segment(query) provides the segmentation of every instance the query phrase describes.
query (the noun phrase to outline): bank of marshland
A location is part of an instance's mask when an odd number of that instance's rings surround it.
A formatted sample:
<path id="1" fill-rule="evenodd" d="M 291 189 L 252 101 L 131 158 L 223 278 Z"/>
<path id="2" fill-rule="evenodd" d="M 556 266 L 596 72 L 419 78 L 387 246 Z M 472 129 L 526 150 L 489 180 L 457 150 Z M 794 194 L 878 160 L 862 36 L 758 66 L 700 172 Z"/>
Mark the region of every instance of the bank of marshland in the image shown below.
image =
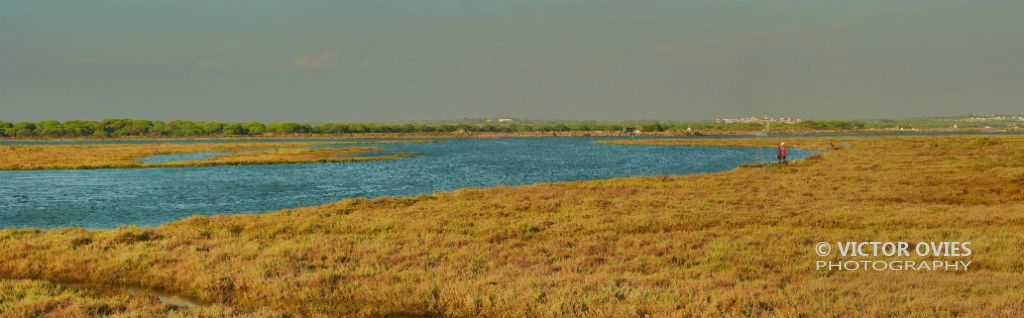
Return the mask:
<path id="1" fill-rule="evenodd" d="M 135 285 L 172 291 L 214 303 L 229 315 L 380 316 L 520 317 L 785 316 L 1024 316 L 1024 262 L 1019 253 L 1024 247 L 1024 136 L 932 136 L 928 137 L 867 137 L 635 140 L 618 142 L 673 146 L 704 145 L 771 146 L 780 140 L 795 148 L 822 150 L 821 154 L 773 169 L 740 168 L 729 172 L 680 176 L 642 177 L 463 190 L 407 198 L 351 199 L 329 204 L 253 215 L 196 216 L 154 228 L 123 227 L 111 230 L 57 229 L 10 229 L 0 231 L 0 277 L 19 279 L 33 289 L 46 289 L 44 281 L 72 281 Z M 816 242 L 837 241 L 971 241 L 973 266 L 969 272 L 822 272 L 814 270 Z M 91 300 L 68 291 L 26 298 L 4 287 L 0 299 L 21 312 L 49 313 L 96 300 L 117 305 L 116 313 L 150 313 L 127 298 Z M 851 146 L 829 151 L 828 139 Z"/>
<path id="2" fill-rule="evenodd" d="M 272 164 L 390 160 L 414 155 L 410 153 L 393 153 L 371 156 L 359 156 L 368 152 L 382 150 L 382 148 L 364 146 L 338 147 L 344 145 L 435 142 L 438 140 L 383 140 L 368 142 L 286 142 L 182 143 L 100 144 L 54 144 L 0 145 L 0 170 L 82 169 L 123 168 L 141 168 L 195 166 Z M 157 155 L 201 153 L 204 152 L 227 152 L 202 159 L 153 163 L 140 162 L 142 158 Z"/>

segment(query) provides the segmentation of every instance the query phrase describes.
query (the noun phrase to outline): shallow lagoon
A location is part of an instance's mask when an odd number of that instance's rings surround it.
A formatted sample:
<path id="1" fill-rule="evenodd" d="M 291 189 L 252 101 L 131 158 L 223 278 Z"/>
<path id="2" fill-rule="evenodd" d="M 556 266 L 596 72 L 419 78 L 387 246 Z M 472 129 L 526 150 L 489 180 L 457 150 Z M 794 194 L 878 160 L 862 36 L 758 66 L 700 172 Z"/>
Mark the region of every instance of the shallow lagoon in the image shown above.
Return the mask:
<path id="1" fill-rule="evenodd" d="M 442 143 L 380 144 L 384 151 L 413 151 L 420 155 L 398 160 L 359 162 L 133 169 L 0 171 L 0 228 L 79 226 L 90 228 L 109 228 L 124 224 L 157 225 L 197 214 L 222 214 L 264 212 L 285 208 L 316 205 L 356 197 L 404 196 L 430 193 L 468 187 L 482 187 L 648 175 L 672 175 L 723 171 L 731 169 L 745 162 L 774 160 L 773 149 L 721 147 L 651 146 L 632 146 L 596 144 L 592 141 L 609 138 L 560 137 L 556 138 L 481 138 L 451 139 Z M 793 149 L 791 158 L 804 157 L 812 152 Z"/>

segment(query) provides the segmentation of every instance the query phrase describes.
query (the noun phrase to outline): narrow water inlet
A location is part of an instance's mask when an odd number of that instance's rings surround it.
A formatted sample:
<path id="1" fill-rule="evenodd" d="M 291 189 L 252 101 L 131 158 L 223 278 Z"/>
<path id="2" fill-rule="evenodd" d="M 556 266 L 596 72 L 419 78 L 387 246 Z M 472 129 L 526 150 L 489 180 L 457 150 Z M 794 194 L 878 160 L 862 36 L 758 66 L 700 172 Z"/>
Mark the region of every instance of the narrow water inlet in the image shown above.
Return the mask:
<path id="1" fill-rule="evenodd" d="M 192 308 L 203 307 L 211 304 L 208 302 L 184 295 L 161 290 L 134 285 L 121 285 L 97 283 L 59 281 L 47 281 L 53 284 L 62 287 L 82 290 L 88 293 L 92 293 L 100 295 L 116 295 L 125 294 L 154 297 L 160 302 L 177 307 Z"/>
<path id="2" fill-rule="evenodd" d="M 137 161 L 143 163 L 167 163 L 185 161 L 200 160 L 219 155 L 229 154 L 232 152 L 212 151 L 206 152 L 184 153 L 152 155 L 138 159 Z"/>

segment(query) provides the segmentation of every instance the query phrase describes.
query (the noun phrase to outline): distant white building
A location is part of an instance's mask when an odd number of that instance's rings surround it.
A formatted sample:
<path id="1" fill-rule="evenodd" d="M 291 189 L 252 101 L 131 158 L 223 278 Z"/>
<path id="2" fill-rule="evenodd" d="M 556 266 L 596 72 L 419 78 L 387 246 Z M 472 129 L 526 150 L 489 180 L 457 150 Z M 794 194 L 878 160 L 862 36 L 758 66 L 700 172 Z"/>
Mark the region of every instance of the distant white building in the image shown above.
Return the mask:
<path id="1" fill-rule="evenodd" d="M 802 122 L 802 119 L 798 118 L 783 117 L 775 118 L 763 117 L 765 118 L 751 117 L 743 117 L 741 118 L 720 118 L 716 119 L 716 122 L 729 124 L 730 123 L 764 123 L 768 122 L 773 123 L 779 123 L 794 124 Z"/>
<path id="2" fill-rule="evenodd" d="M 962 121 L 967 121 L 971 122 L 984 121 L 998 120 L 1009 121 L 1024 121 L 1024 115 L 973 115 L 969 117 L 961 120 Z"/>

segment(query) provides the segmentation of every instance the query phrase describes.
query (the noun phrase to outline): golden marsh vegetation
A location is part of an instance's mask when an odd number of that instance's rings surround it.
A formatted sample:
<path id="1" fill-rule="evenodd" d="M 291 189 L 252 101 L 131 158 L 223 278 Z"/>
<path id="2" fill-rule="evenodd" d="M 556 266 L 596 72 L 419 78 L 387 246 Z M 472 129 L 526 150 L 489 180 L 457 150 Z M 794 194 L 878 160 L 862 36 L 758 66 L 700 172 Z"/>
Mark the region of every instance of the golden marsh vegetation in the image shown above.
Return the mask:
<path id="1" fill-rule="evenodd" d="M 359 161 L 395 159 L 411 155 L 407 153 L 399 153 L 376 156 L 358 156 L 359 154 L 382 149 L 378 147 L 316 148 L 312 146 L 351 145 L 365 144 L 367 142 L 239 142 L 235 143 L 157 143 L 135 144 L 70 144 L 48 145 L 0 145 L 0 170 L 77 169 L 131 168 L 264 164 L 273 164 Z M 200 152 L 229 152 L 204 159 L 157 163 L 145 163 L 138 161 L 146 156 L 173 154 L 202 153 Z M 390 143 L 435 142 L 434 140 L 381 140 L 372 143 Z"/>
<path id="2" fill-rule="evenodd" d="M 115 291 L 97 291 L 89 289 L 71 288 L 47 282 L 28 280 L 0 280 L 0 317 L 150 317 L 210 317 L 251 316 L 279 316 L 280 313 L 267 310 L 254 311 L 241 311 L 217 304 L 198 307 L 193 307 L 164 303 L 155 296 L 144 294 L 119 293 Z"/>
<path id="3" fill-rule="evenodd" d="M 641 177 L 462 190 L 405 198 L 351 199 L 329 204 L 253 215 L 195 216 L 154 228 L 123 227 L 111 230 L 57 229 L 7 229 L 0 232 L 0 277 L 23 280 L 3 282 L 0 299 L 15 299 L 20 290 L 35 290 L 34 302 L 20 299 L 19 310 L 50 313 L 44 301 L 83 307 L 98 302 L 121 306 L 121 313 L 149 315 L 161 305 L 134 298 L 92 298 L 78 291 L 46 292 L 55 288 L 42 281 L 69 281 L 140 286 L 170 291 L 210 302 L 225 315 L 268 315 L 381 317 L 398 316 L 501 317 L 695 317 L 982 316 L 1024 316 L 1024 154 L 1024 136 L 933 136 L 929 137 L 834 137 L 850 146 L 772 168 L 739 168 L 729 172 L 678 176 Z M 823 241 L 972 241 L 972 267 L 968 272 L 933 272 L 815 271 L 814 245 Z M 828 150 L 828 138 L 781 138 L 785 139 L 697 139 L 617 141 L 625 144 L 771 146 L 782 140 L 793 148 Z M 181 313 L 168 308 L 159 313 Z"/>

